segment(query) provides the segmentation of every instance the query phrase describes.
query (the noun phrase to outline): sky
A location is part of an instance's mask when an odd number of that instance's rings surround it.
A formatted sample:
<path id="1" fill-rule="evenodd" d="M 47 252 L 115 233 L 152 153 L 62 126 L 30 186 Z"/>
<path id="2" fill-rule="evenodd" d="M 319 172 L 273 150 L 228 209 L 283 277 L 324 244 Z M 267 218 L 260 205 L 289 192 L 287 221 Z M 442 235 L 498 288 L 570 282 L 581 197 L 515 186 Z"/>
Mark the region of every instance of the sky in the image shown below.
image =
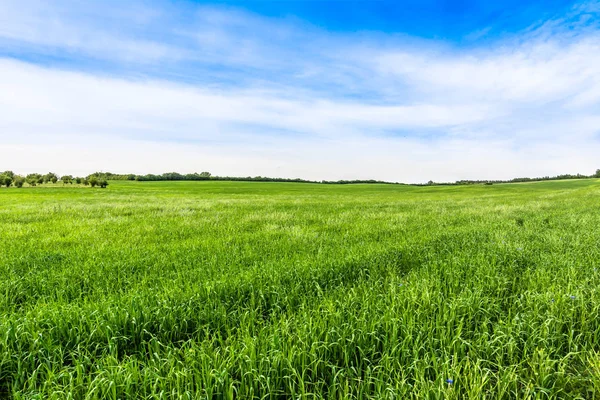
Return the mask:
<path id="1" fill-rule="evenodd" d="M 83 175 L 98 171 L 142 174 L 175 171 L 183 173 L 209 171 L 214 175 L 283 177 L 320 180 L 373 179 L 411 183 L 468 179 L 505 179 L 574 173 L 593 174 L 600 166 L 600 1 L 575 2 L 558 0 L 448 1 L 331 0 L 327 1 L 166 1 L 0 0 L 0 170 Z"/>

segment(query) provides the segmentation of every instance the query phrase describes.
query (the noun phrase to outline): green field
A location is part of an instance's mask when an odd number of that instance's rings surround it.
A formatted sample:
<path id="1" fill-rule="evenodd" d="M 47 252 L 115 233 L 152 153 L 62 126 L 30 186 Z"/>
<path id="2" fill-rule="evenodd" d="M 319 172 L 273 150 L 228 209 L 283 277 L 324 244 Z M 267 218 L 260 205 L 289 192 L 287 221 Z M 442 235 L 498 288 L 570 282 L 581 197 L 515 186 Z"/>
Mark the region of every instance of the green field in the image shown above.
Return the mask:
<path id="1" fill-rule="evenodd" d="M 0 397 L 55 399 L 192 398 L 326 398 L 331 399 L 600 398 L 600 180 L 586 180 L 483 186 L 326 185 L 279 183 L 203 182 L 111 182 L 107 189 L 54 185 L 0 191 Z"/>

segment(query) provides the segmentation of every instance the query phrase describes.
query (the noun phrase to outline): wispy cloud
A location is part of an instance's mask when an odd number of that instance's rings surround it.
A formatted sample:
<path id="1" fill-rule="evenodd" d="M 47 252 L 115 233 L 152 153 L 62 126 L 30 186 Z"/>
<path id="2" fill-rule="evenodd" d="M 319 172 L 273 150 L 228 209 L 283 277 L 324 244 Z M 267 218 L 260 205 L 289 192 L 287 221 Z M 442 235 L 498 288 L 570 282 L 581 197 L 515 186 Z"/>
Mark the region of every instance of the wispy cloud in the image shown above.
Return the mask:
<path id="1" fill-rule="evenodd" d="M 523 32 L 491 38 L 486 33 L 479 42 L 464 48 L 449 43 L 374 32 L 346 34 L 325 31 L 293 19 L 270 19 L 236 9 L 186 5 L 146 6 L 129 2 L 126 8 L 107 3 L 100 9 L 82 3 L 4 2 L 0 16 L 0 137 L 5 146 L 0 167 L 24 171 L 54 169 L 84 173 L 97 169 L 140 172 L 211 170 L 218 174 L 296 176 L 316 179 L 367 178 L 409 181 L 491 178 L 593 171 L 598 168 L 596 155 L 600 147 L 600 103 L 598 2 L 577 5 L 570 14 L 539 22 Z"/>

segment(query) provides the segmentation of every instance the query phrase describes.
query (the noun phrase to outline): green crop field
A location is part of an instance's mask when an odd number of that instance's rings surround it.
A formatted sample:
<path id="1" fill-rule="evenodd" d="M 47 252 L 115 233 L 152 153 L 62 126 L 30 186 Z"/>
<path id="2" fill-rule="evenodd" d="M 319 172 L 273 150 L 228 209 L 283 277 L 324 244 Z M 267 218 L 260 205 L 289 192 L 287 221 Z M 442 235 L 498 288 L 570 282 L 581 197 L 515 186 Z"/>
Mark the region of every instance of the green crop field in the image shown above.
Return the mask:
<path id="1" fill-rule="evenodd" d="M 519 184 L 419 187 L 396 185 L 330 185 L 279 183 L 203 182 L 111 182 L 107 189 L 59 185 L 0 189 L 0 397 L 52 399 L 197 398 L 333 399 L 600 398 L 600 179 Z"/>

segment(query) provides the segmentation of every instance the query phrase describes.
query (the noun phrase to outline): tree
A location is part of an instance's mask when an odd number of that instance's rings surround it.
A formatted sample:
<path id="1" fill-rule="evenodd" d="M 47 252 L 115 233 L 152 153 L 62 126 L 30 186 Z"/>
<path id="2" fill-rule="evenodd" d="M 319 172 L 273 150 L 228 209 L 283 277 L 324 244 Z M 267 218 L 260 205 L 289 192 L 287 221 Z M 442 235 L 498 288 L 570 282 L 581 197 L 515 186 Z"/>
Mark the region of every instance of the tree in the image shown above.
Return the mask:
<path id="1" fill-rule="evenodd" d="M 58 180 L 57 174 L 50 172 L 43 176 L 43 183 L 47 183 L 49 182 L 56 183 Z"/>
<path id="2" fill-rule="evenodd" d="M 106 188 L 108 185 L 108 181 L 105 179 L 100 179 L 98 183 L 101 188 Z"/>
<path id="3" fill-rule="evenodd" d="M 72 184 L 73 179 L 72 175 L 65 175 L 61 177 L 61 182 L 62 180 L 63 184 Z"/>
<path id="4" fill-rule="evenodd" d="M 22 188 L 25 182 L 25 178 L 22 177 L 17 175 L 14 179 L 14 186 L 18 188 Z"/>
<path id="5" fill-rule="evenodd" d="M 32 174 L 28 174 L 26 178 L 25 178 L 27 183 L 31 186 L 36 186 L 37 183 L 43 183 L 43 177 L 41 174 L 33 173 Z"/>
<path id="6" fill-rule="evenodd" d="M 3 175 L 0 175 L 0 187 L 6 185 L 6 187 L 9 187 L 12 183 L 12 178 L 9 176 L 5 174 L 1 174 Z"/>
<path id="7" fill-rule="evenodd" d="M 597 169 L 595 174 L 594 177 L 596 178 L 600 178 L 600 169 Z"/>
<path id="8" fill-rule="evenodd" d="M 94 187 L 99 184 L 98 179 L 96 176 L 92 175 L 93 176 L 90 176 L 88 180 L 90 185 L 93 187 Z"/>
<path id="9" fill-rule="evenodd" d="M 74 178 L 76 184 L 81 184 L 83 182 L 83 178 L 79 177 L 75 177 L 77 178 Z"/>

